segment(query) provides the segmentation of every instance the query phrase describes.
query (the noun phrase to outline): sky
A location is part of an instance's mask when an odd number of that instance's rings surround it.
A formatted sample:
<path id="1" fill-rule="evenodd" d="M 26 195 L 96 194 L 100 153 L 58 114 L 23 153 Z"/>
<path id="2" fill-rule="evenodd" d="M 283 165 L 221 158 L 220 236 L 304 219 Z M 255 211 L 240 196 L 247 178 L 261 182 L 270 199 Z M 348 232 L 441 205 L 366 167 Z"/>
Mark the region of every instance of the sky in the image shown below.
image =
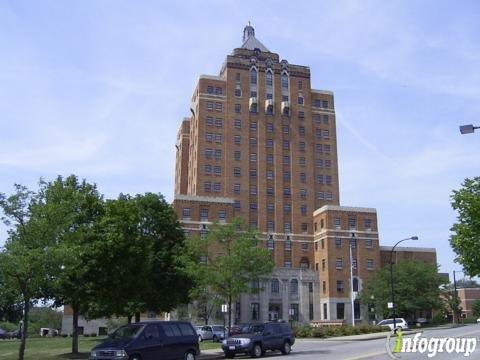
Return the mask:
<path id="1" fill-rule="evenodd" d="M 121 193 L 161 192 L 169 201 L 173 201 L 176 133 L 182 117 L 189 116 L 191 94 L 200 74 L 217 75 L 226 56 L 242 43 L 243 28 L 249 20 L 255 28 L 256 36 L 268 48 L 290 63 L 310 66 L 313 88 L 334 91 L 336 109 L 341 205 L 377 208 L 381 245 L 393 245 L 399 240 L 415 235 L 420 239 L 403 245 L 435 247 L 442 273 L 461 269 L 449 245 L 450 229 L 457 217 L 450 204 L 451 191 L 460 187 L 465 178 L 480 175 L 480 133 L 460 135 L 458 125 L 480 123 L 480 2 L 466 0 L 454 4 L 444 0 L 405 1 L 196 1 L 100 0 L 45 1 L 1 0 L 0 5 L 0 193 L 13 193 L 13 183 L 21 183 L 35 189 L 40 177 L 48 180 L 73 173 L 96 184 L 107 199 Z M 7 238 L 6 227 L 0 228 L 0 246 Z"/>

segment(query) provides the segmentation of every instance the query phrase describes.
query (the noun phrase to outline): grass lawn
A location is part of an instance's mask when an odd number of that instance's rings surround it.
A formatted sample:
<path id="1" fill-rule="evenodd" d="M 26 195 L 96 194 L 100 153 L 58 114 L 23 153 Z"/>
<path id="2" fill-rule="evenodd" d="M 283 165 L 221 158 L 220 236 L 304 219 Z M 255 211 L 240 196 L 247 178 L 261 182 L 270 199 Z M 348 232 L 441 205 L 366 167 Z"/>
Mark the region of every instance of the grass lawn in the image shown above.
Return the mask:
<path id="1" fill-rule="evenodd" d="M 79 348 L 80 354 L 75 355 L 70 354 L 71 346 L 71 338 L 31 338 L 27 339 L 25 360 L 49 360 L 72 359 L 88 359 L 90 350 L 97 344 L 105 339 L 104 337 L 90 338 L 86 338 L 80 335 L 79 340 Z M 0 340 L 0 360 L 14 360 L 18 359 L 19 340 Z M 221 349 L 220 343 L 214 343 L 210 341 L 205 341 L 200 344 L 201 350 L 212 349 Z"/>

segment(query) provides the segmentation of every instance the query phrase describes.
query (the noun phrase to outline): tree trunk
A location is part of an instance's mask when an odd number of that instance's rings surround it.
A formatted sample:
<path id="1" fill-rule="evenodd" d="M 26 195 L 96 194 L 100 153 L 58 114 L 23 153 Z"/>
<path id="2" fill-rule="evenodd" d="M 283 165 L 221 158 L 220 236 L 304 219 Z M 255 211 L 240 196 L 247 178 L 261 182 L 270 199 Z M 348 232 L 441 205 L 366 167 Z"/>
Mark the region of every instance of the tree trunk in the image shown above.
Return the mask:
<path id="1" fill-rule="evenodd" d="M 131 324 L 132 322 L 132 315 L 128 315 L 127 320 L 128 324 Z"/>
<path id="2" fill-rule="evenodd" d="M 79 310 L 79 306 L 78 304 L 74 304 L 73 306 L 72 304 L 73 316 L 73 322 L 72 343 L 72 353 L 74 354 L 78 354 L 78 328 Z"/>
<path id="3" fill-rule="evenodd" d="M 230 336 L 231 323 L 232 311 L 232 297 L 233 296 L 229 295 L 228 302 L 228 336 Z"/>
<path id="4" fill-rule="evenodd" d="M 140 322 L 140 312 L 136 312 L 135 315 L 135 321 L 136 323 Z"/>
<path id="5" fill-rule="evenodd" d="M 26 342 L 28 327 L 30 305 L 30 303 L 29 299 L 25 299 L 24 302 L 24 310 L 23 325 L 21 337 L 21 341 L 19 351 L 19 360 L 24 360 L 25 350 L 26 346 Z"/>

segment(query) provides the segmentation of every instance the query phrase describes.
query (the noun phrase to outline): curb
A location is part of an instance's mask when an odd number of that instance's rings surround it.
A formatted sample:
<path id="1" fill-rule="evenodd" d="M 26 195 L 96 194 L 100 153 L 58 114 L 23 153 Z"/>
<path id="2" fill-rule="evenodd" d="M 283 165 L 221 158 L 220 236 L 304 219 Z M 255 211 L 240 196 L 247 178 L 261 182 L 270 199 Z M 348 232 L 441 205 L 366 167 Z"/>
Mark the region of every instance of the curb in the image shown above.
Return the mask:
<path id="1" fill-rule="evenodd" d="M 342 336 L 338 337 L 322 338 L 309 338 L 295 339 L 298 340 L 319 341 L 364 341 L 382 339 L 386 338 L 391 332 L 381 332 L 379 333 L 372 333 L 371 336 L 358 335 Z M 403 332 L 403 335 L 410 335 L 418 333 L 423 333 L 423 330 L 412 330 Z"/>
<path id="2" fill-rule="evenodd" d="M 223 351 L 218 352 L 220 351 L 214 350 L 216 351 L 202 351 L 198 357 L 199 359 L 206 360 L 216 359 L 220 358 L 224 358 L 224 354 Z"/>

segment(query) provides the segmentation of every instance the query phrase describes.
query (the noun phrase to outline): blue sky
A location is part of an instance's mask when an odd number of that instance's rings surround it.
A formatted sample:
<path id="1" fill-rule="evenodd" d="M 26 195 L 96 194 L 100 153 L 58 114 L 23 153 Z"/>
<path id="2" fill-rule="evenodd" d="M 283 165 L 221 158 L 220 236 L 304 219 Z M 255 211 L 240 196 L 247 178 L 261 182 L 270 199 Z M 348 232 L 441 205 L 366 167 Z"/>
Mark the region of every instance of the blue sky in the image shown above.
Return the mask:
<path id="1" fill-rule="evenodd" d="M 191 95 L 199 74 L 217 74 L 226 55 L 240 45 L 243 27 L 250 19 L 259 39 L 271 50 L 291 63 L 310 66 L 314 88 L 332 90 L 335 94 L 340 172 L 341 205 L 377 207 L 381 243 L 388 246 L 408 236 L 418 235 L 420 240 L 409 245 L 436 247 L 442 271 L 461 270 L 460 266 L 453 263 L 454 255 L 449 246 L 449 230 L 456 216 L 450 205 L 451 190 L 459 187 L 464 178 L 480 175 L 480 133 L 460 136 L 458 125 L 480 122 L 480 2 L 464 1 L 455 4 L 445 1 L 179 1 L 35 1 L 0 1 L 0 192 L 11 193 L 15 181 L 33 187 L 41 176 L 50 180 L 57 175 L 74 173 L 98 184 L 100 191 L 110 198 L 125 193 L 161 192 L 172 201 L 174 185 L 175 137 L 181 117 L 188 116 Z M 5 227 L 0 227 L 0 244 L 6 239 Z"/>

